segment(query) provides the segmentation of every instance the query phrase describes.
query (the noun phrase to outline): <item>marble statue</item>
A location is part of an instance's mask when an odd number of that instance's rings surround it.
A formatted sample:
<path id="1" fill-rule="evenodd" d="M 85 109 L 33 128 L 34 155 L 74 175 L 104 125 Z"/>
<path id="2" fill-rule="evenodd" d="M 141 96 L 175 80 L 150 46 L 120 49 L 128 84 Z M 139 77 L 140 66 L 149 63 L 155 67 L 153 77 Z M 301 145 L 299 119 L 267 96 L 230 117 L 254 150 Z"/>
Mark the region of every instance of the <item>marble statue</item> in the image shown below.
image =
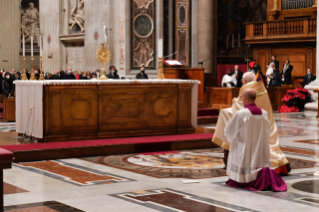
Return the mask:
<path id="1" fill-rule="evenodd" d="M 38 9 L 34 7 L 34 3 L 30 2 L 32 3 L 29 3 L 29 8 L 25 9 L 27 10 L 22 10 L 21 30 L 22 34 L 26 35 L 25 36 L 26 42 L 30 42 L 31 40 L 31 36 L 33 36 L 35 42 L 38 42 L 40 33 L 39 22 L 39 13 Z"/>
<path id="2" fill-rule="evenodd" d="M 81 29 L 82 34 L 85 30 L 84 25 L 84 0 L 79 0 L 79 2 L 72 8 L 71 13 L 72 26 L 68 29 L 70 30 L 74 29 L 72 28 L 77 24 Z"/>

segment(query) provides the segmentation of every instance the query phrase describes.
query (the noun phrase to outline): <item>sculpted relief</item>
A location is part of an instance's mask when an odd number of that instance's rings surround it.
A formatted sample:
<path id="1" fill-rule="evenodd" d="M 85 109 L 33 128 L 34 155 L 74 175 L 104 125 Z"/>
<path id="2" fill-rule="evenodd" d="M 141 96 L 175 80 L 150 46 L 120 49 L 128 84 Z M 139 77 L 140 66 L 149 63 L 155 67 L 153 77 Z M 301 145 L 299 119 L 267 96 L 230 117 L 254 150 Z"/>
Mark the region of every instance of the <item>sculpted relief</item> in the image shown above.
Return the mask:
<path id="1" fill-rule="evenodd" d="M 73 33 L 77 31 L 75 31 L 72 29 L 76 26 L 77 26 L 81 29 L 80 30 L 82 34 L 85 30 L 84 22 L 85 18 L 84 13 L 84 0 L 74 0 L 69 3 L 71 3 L 71 7 L 70 20 L 70 25 L 69 31 L 73 30 L 73 31 L 70 33 L 74 32 Z"/>
<path id="2" fill-rule="evenodd" d="M 39 19 L 39 12 L 37 8 L 35 6 L 33 2 L 30 2 L 28 7 L 26 8 L 22 8 L 21 13 L 21 33 L 25 35 L 25 39 L 26 43 L 32 42 L 31 41 L 31 36 L 33 36 L 35 44 L 36 43 L 38 43 L 40 34 Z"/>

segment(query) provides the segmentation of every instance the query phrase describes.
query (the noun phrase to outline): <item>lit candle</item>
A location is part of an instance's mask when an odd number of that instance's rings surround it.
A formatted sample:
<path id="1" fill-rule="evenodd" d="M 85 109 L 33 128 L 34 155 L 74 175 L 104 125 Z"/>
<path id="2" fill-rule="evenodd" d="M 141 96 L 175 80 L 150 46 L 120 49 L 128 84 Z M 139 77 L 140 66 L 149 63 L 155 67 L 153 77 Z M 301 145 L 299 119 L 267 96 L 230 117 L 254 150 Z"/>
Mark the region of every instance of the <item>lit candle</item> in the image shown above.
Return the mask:
<path id="1" fill-rule="evenodd" d="M 33 36 L 31 36 L 31 57 L 33 57 Z"/>
<path id="2" fill-rule="evenodd" d="M 40 35 L 40 42 L 39 40 L 40 44 L 40 57 L 42 57 L 42 35 Z"/>
<path id="3" fill-rule="evenodd" d="M 25 57 L 25 35 L 23 33 L 23 57 Z"/>
<path id="4" fill-rule="evenodd" d="M 159 58 L 163 58 L 163 39 L 159 39 L 158 46 L 158 56 Z"/>

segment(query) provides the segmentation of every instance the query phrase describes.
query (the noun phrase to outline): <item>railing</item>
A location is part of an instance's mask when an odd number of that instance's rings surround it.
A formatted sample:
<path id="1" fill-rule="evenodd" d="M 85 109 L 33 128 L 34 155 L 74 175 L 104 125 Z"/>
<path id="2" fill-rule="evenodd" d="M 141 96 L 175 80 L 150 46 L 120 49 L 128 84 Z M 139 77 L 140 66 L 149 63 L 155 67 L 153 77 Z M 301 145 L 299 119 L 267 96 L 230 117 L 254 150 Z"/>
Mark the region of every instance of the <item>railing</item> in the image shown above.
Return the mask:
<path id="1" fill-rule="evenodd" d="M 282 10 L 286 10 L 297 9 L 309 8 L 313 6 L 314 4 L 314 0 L 282 0 Z"/>
<path id="2" fill-rule="evenodd" d="M 317 26 L 317 18 L 305 18 L 303 19 L 294 19 L 274 21 L 258 22 L 250 23 L 246 23 L 246 40 L 255 39 L 273 39 L 277 37 L 282 39 L 295 38 L 303 38 L 307 37 L 311 39 L 316 38 Z"/>
<path id="3" fill-rule="evenodd" d="M 274 21 L 258 22 L 252 23 L 248 23 L 247 26 L 247 34 L 246 38 L 249 37 L 256 37 L 275 36 L 298 35 L 303 35 L 307 34 L 312 35 L 316 35 L 317 31 L 317 19 L 315 18 L 309 18 L 305 19 L 294 19 Z"/>

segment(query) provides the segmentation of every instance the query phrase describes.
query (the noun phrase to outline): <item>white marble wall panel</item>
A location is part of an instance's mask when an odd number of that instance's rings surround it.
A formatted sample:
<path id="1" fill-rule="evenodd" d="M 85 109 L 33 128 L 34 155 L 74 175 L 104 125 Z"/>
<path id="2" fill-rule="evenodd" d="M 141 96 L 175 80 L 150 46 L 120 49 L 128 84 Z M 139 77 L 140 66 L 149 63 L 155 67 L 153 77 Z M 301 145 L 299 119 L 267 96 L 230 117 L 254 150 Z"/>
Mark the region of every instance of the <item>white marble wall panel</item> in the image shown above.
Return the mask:
<path id="1" fill-rule="evenodd" d="M 62 45 L 59 38 L 60 34 L 61 16 L 61 1 L 59 0 L 50 1 L 46 0 L 39 0 L 40 8 L 40 28 L 42 33 L 43 41 L 43 71 L 46 72 L 54 72 L 54 71 L 62 68 L 62 64 L 61 57 L 62 53 L 61 49 Z M 50 45 L 47 40 L 50 35 L 51 39 Z M 50 55 L 53 58 L 49 58 Z"/>
<path id="2" fill-rule="evenodd" d="M 65 47 L 67 48 L 68 64 L 69 67 L 72 67 L 73 70 L 76 70 L 85 71 L 85 60 L 83 59 L 84 57 L 84 47 Z"/>

